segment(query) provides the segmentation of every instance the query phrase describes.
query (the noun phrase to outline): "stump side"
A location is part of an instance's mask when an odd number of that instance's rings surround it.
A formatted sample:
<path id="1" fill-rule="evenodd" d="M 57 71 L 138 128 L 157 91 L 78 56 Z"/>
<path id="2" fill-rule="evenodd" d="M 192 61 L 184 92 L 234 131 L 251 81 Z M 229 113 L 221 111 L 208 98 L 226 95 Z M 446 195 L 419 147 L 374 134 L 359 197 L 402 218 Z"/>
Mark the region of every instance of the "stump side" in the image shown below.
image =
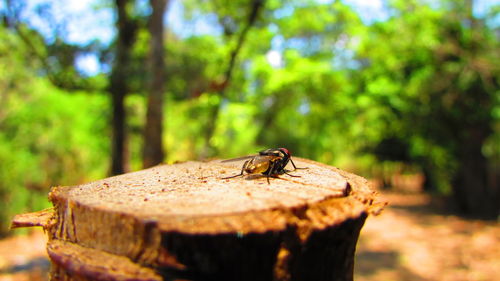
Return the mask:
<path id="1" fill-rule="evenodd" d="M 123 256 L 118 256 L 94 249 L 83 247 L 79 245 L 61 240 L 53 239 L 47 244 L 47 252 L 53 264 L 51 271 L 52 280 L 136 280 L 161 281 L 162 277 L 150 268 L 139 266 Z"/>
<path id="2" fill-rule="evenodd" d="M 153 268 L 166 280 L 182 279 L 193 280 L 351 280 L 355 247 L 360 230 L 369 212 L 375 196 L 364 178 L 313 161 L 293 158 L 296 165 L 310 169 L 292 172 L 301 178 L 292 178 L 284 175 L 277 179 L 272 178 L 269 186 L 265 177 L 252 175 L 231 179 L 220 179 L 230 173 L 238 173 L 241 167 L 217 162 L 191 162 L 163 166 L 72 187 L 55 187 L 49 195 L 55 210 L 52 222 L 46 226 L 51 241 L 63 241 L 88 249 L 92 249 L 128 259 L 139 267 Z M 55 272 L 67 272 L 68 264 L 58 264 L 54 262 Z"/>

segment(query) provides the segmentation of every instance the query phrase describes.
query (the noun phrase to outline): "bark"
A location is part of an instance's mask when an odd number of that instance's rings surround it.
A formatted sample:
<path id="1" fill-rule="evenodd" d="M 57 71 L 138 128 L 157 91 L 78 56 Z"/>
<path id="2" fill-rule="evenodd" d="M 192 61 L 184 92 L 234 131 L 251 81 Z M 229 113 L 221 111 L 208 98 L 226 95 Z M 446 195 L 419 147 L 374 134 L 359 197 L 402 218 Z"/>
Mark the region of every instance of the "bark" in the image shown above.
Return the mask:
<path id="1" fill-rule="evenodd" d="M 54 239 L 47 246 L 47 252 L 53 264 L 50 275 L 52 280 L 137 280 L 160 281 L 161 277 L 153 269 L 137 265 L 125 257 L 118 256 L 94 249 L 83 247 L 76 244 Z"/>
<path id="2" fill-rule="evenodd" d="M 111 151 L 112 156 L 111 171 L 111 175 L 123 174 L 127 169 L 126 121 L 125 98 L 129 90 L 127 78 L 130 74 L 131 51 L 136 38 L 137 24 L 128 12 L 127 7 L 131 1 L 127 0 L 115 0 L 117 12 L 117 26 L 118 34 L 116 44 L 115 60 L 110 78 L 110 82 L 109 91 L 111 95 L 112 109 L 113 114 L 112 119 L 112 136 Z"/>
<path id="3" fill-rule="evenodd" d="M 147 108 L 146 124 L 144 132 L 143 165 L 145 168 L 160 164 L 164 158 L 164 154 L 162 138 L 163 132 L 163 104 L 164 82 L 165 69 L 164 54 L 164 42 L 163 37 L 164 33 L 163 22 L 163 16 L 166 10 L 167 0 L 150 0 L 150 4 L 152 8 L 152 13 L 150 17 L 149 32 L 151 37 L 150 42 L 149 69 L 149 77 L 150 81 Z"/>
<path id="4" fill-rule="evenodd" d="M 329 166 L 303 159 L 293 159 L 297 165 L 309 169 L 293 171 L 298 178 L 285 175 L 272 179 L 269 185 L 265 176 L 253 175 L 229 179 L 221 178 L 240 171 L 239 165 L 216 162 L 190 162 L 172 165 L 165 165 L 77 186 L 53 188 L 49 196 L 54 206 L 53 216 L 44 223 L 37 221 L 41 216 L 32 216 L 37 219 L 30 225 L 42 225 L 49 235 L 48 250 L 53 266 L 52 280 L 283 280 L 352 280 L 355 248 L 359 233 L 368 214 L 377 212 L 381 208 L 372 203 L 375 196 L 365 179 Z M 26 216 L 16 217 L 19 226 L 26 226 Z"/>
<path id="5" fill-rule="evenodd" d="M 488 160 L 483 154 L 483 147 L 487 140 L 494 132 L 492 127 L 494 122 L 490 114 L 481 114 L 477 112 L 493 112 L 494 98 L 493 90 L 495 86 L 484 81 L 476 81 L 470 88 L 462 100 L 463 116 L 467 116 L 459 126 L 461 132 L 458 137 L 458 147 L 457 151 L 458 167 L 453 180 L 453 188 L 455 200 L 461 212 L 469 215 L 496 220 L 500 214 L 500 187 L 494 179 L 495 175 L 489 178 L 489 165 Z M 465 0 L 465 19 L 469 21 L 471 38 L 469 44 L 461 47 L 471 53 L 473 59 L 477 61 L 476 56 L 484 51 L 482 44 L 482 38 L 477 19 L 473 16 L 474 0 Z M 491 173 L 496 174 L 499 170 L 495 168 Z M 485 76 L 490 76 L 494 73 L 481 74 Z M 482 71 L 477 68 L 478 73 Z"/>
<path id="6" fill-rule="evenodd" d="M 467 129 L 467 138 L 461 142 L 458 155 L 459 157 L 459 166 L 453 182 L 455 199 L 459 208 L 463 213 L 479 217 L 494 219 L 500 214 L 500 189 L 496 182 L 488 180 L 488 162 L 485 156 L 483 155 L 482 150 L 486 137 L 489 133 L 485 130 L 481 130 L 480 126 Z"/>

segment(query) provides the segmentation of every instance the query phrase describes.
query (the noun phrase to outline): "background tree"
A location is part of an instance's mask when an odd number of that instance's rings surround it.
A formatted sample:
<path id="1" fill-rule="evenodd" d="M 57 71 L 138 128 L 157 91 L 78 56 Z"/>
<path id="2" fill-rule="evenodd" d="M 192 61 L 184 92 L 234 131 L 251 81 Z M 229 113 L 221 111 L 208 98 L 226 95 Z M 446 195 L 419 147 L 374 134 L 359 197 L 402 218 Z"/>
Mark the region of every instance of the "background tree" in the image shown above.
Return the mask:
<path id="1" fill-rule="evenodd" d="M 115 175 L 123 173 L 127 171 L 127 156 L 128 152 L 126 134 L 126 114 L 124 101 L 126 96 L 130 89 L 128 77 L 132 75 L 131 68 L 131 53 L 137 34 L 137 30 L 139 26 L 138 20 L 133 18 L 134 1 L 124 0 L 115 0 L 117 15 L 116 27 L 117 31 L 116 48 L 112 71 L 110 75 L 109 90 L 112 102 L 112 138 L 111 153 L 112 157 L 111 174 Z"/>
<path id="2" fill-rule="evenodd" d="M 237 65 L 237 60 L 243 46 L 247 38 L 248 33 L 256 23 L 265 5 L 266 0 L 251 0 L 240 2 L 236 1 L 229 4 L 225 2 L 215 1 L 211 1 L 220 24 L 223 30 L 224 36 L 228 43 L 229 49 L 226 65 L 220 78 L 214 80 L 213 86 L 210 90 L 217 95 L 216 101 L 209 110 L 209 114 L 206 125 L 206 129 L 204 133 L 205 142 L 205 146 L 201 156 L 203 158 L 207 157 L 213 154 L 214 146 L 210 143 L 215 132 L 220 110 L 221 102 L 227 98 L 227 88 L 232 82 L 233 74 L 234 70 Z"/>
<path id="3" fill-rule="evenodd" d="M 483 153 L 494 135 L 493 128 L 499 123 L 494 109 L 498 108 L 499 68 L 494 62 L 498 59 L 498 39 L 484 21 L 472 17 L 470 2 L 444 1 L 444 9 L 434 9 L 426 5 L 397 2 L 392 11 L 393 17 L 387 21 L 372 25 L 370 36 L 362 43 L 358 58 L 366 64 L 360 73 L 360 91 L 370 101 L 365 108 L 367 112 L 380 109 L 374 117 L 383 129 L 372 143 L 378 155 L 387 158 L 391 152 L 390 160 L 417 164 L 426 175 L 431 189 L 446 193 L 451 191 L 460 210 L 468 214 L 495 217 L 499 210 L 498 170 L 493 168 L 494 158 L 488 159 Z M 400 153 L 395 154 L 394 144 L 398 144 Z"/>
<path id="4" fill-rule="evenodd" d="M 64 80 L 57 69 L 61 66 L 57 61 L 61 57 L 73 57 L 77 52 L 63 53 L 74 48 L 60 48 L 60 54 L 52 56 L 56 43 L 50 41 L 27 23 L 25 1 L 6 1 L 5 9 L 0 9 L 0 17 L 2 21 L 0 28 L 0 163 L 0 199 L 4 208 L 0 208 L 0 237 L 11 233 L 8 229 L 8 224 L 13 214 L 49 207 L 46 196 L 51 186 L 59 185 L 63 182 L 74 184 L 90 179 L 104 177 L 108 159 L 106 152 L 109 148 L 105 138 L 97 137 L 106 135 L 107 127 L 104 121 L 109 116 L 105 96 L 98 90 L 104 84 L 101 74 L 91 78 L 94 82 L 91 87 L 84 87 L 80 84 L 56 83 Z M 71 75 L 79 75 L 74 81 L 83 81 L 87 79 L 79 73 L 73 71 Z M 47 70 L 47 64 L 51 60 L 55 67 Z M 51 38 L 58 37 L 49 32 Z"/>
<path id="5" fill-rule="evenodd" d="M 72 16 L 67 9 L 57 9 L 58 1 L 4 1 L 0 8 L 0 153 L 0 170 L 0 196 L 7 207 L 0 212 L 4 217 L 46 204 L 46 192 L 51 185 L 67 185 L 104 177 L 109 172 L 109 161 L 115 174 L 144 167 L 145 147 L 165 148 L 164 161 L 169 163 L 214 155 L 221 158 L 244 155 L 269 147 L 285 146 L 297 155 L 332 164 L 365 176 L 377 178 L 385 173 L 388 185 L 394 172 L 425 174 L 427 191 L 448 196 L 464 213 L 493 217 L 498 215 L 500 162 L 500 116 L 498 52 L 498 5 L 483 12 L 470 6 L 478 1 L 439 1 L 431 5 L 424 1 L 391 1 L 381 10 L 382 16 L 369 20 L 352 2 L 295 0 L 291 1 L 172 1 L 170 10 L 181 15 L 161 32 L 168 37 L 168 44 L 155 42 L 155 53 L 162 53 L 157 46 L 161 44 L 166 57 L 163 66 L 144 62 L 152 60 L 152 36 L 146 26 L 153 2 L 128 0 L 98 1 L 92 11 L 114 14 L 116 23 L 109 23 L 109 30 L 116 31 L 108 43 L 95 40 L 74 44 L 69 35 Z M 155 85 L 156 93 L 164 93 L 162 102 L 149 102 L 157 108 L 163 107 L 163 120 L 168 120 L 168 130 L 161 131 L 164 145 L 150 145 L 145 138 L 146 131 L 160 132 L 160 125 L 148 126 L 148 92 L 162 75 L 164 83 Z M 77 65 L 83 55 L 98 56 L 100 73 L 86 74 Z M 36 27 L 36 22 L 47 23 L 43 28 Z M 150 153 L 159 158 L 161 153 Z"/>
<path id="6" fill-rule="evenodd" d="M 144 132 L 143 157 L 143 167 L 150 167 L 163 162 L 164 157 L 163 142 L 163 111 L 164 101 L 163 97 L 164 91 L 164 75 L 165 71 L 164 54 L 164 25 L 163 18 L 167 4 L 167 0 L 150 0 L 152 11 L 149 22 L 150 43 L 149 64 L 149 90 L 146 121 Z"/>

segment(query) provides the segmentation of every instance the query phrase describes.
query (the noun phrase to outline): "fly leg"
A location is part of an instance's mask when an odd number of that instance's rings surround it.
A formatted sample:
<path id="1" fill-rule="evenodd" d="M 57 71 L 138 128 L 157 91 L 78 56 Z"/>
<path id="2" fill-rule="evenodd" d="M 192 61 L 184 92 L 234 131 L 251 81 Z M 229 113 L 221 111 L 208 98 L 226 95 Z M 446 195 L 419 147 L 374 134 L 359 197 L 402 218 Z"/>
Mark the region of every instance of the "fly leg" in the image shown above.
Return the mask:
<path id="1" fill-rule="evenodd" d="M 296 167 L 296 166 L 291 158 L 290 157 L 290 161 L 294 168 L 294 170 L 301 169 L 308 169 L 308 167 Z M 288 175 L 290 175 L 289 173 Z M 286 171 L 285 172 L 286 174 Z"/>
<path id="2" fill-rule="evenodd" d="M 291 158 L 290 157 L 290 161 L 292 165 L 294 168 L 294 170 L 301 169 L 308 169 L 308 167 L 296 167 L 296 166 Z M 289 176 L 294 177 L 302 177 L 300 176 L 289 174 L 287 170 L 283 169 L 283 172 Z"/>
<path id="3" fill-rule="evenodd" d="M 242 167 L 240 174 L 235 175 L 227 177 L 223 177 L 222 179 L 226 179 L 233 178 L 241 176 L 245 175 L 244 174 L 244 172 L 251 160 L 246 160 L 248 161 L 245 161 L 243 166 Z"/>
<path id="4" fill-rule="evenodd" d="M 269 161 L 270 165 L 270 169 L 269 167 L 268 172 L 266 175 L 267 181 L 270 186 L 269 176 L 270 177 L 275 168 L 276 162 Z M 278 176 L 272 175 L 273 177 L 277 177 Z"/>
<path id="5" fill-rule="evenodd" d="M 301 177 L 301 176 L 289 174 L 286 170 L 283 170 L 283 172 L 289 176 L 294 177 Z M 302 169 L 308 169 L 306 168 L 299 168 Z"/>

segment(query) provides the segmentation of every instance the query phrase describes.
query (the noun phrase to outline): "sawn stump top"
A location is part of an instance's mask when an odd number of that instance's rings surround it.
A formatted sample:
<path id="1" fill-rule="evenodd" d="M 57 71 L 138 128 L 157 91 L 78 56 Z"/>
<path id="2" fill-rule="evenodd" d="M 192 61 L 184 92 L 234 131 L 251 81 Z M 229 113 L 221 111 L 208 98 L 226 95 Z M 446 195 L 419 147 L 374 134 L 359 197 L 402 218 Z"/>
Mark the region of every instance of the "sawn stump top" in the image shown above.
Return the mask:
<path id="1" fill-rule="evenodd" d="M 191 228 L 191 231 L 210 231 L 211 227 L 221 231 L 221 222 L 228 231 L 254 231 L 259 229 L 244 229 L 252 225 L 257 228 L 259 224 L 269 231 L 269 224 L 275 223 L 277 228 L 282 228 L 287 223 L 282 214 L 329 200 L 340 199 L 355 195 L 368 198 L 372 196 L 365 179 L 320 163 L 304 159 L 294 158 L 295 165 L 308 168 L 289 172 L 300 177 L 291 177 L 285 174 L 277 178 L 270 178 L 270 185 L 264 175 L 245 175 L 241 177 L 226 179 L 221 178 L 240 173 L 241 163 L 223 163 L 219 161 L 201 162 L 188 162 L 171 165 L 163 165 L 140 171 L 108 178 L 76 186 L 53 188 L 49 197 L 55 206 L 62 204 L 117 214 L 142 220 L 154 221 L 165 229 Z M 342 218 L 349 217 L 346 210 L 356 216 L 366 208 L 365 204 L 342 201 L 345 206 L 341 206 Z M 248 219 L 255 222 L 248 225 Z"/>

